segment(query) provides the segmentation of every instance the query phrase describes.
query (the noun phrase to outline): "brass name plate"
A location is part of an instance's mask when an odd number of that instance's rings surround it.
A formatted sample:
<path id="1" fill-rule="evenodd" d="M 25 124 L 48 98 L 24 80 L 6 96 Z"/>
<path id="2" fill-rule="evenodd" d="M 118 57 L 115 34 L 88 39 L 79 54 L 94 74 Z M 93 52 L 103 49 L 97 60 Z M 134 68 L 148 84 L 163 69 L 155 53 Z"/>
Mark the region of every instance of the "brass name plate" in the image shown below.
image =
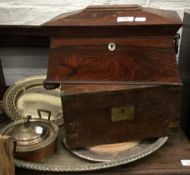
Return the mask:
<path id="1" fill-rule="evenodd" d="M 135 111 L 135 107 L 132 105 L 126 105 L 128 106 L 124 106 L 111 108 L 111 118 L 112 122 L 127 120 L 131 120 L 134 119 Z"/>

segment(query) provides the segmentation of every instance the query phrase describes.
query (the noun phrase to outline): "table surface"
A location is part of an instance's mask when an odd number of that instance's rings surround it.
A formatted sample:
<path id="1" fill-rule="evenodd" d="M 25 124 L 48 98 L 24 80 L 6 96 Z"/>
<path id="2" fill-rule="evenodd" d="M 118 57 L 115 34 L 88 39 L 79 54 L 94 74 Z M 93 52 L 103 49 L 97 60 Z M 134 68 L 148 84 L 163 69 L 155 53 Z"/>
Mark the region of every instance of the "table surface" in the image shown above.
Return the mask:
<path id="1" fill-rule="evenodd" d="M 134 175 L 147 175 L 151 174 L 156 175 L 156 174 L 161 175 L 169 175 L 169 174 L 173 175 L 180 174 L 180 175 L 185 174 L 190 174 L 190 166 L 185 166 L 187 167 L 182 166 L 181 161 L 182 160 L 190 160 L 190 143 L 189 141 L 181 130 L 182 129 L 174 129 L 176 130 L 171 130 L 168 141 L 167 142 L 164 146 L 154 153 L 142 159 L 127 165 L 122 166 L 105 170 L 95 171 L 83 173 L 76 173 L 79 174 L 103 174 L 101 175 L 108 174 L 118 174 L 123 175 L 127 174 Z M 16 168 L 16 175 L 52 175 L 57 173 L 48 173 L 28 170 L 20 168 Z M 61 174 L 65 174 L 63 173 L 58 173 Z"/>

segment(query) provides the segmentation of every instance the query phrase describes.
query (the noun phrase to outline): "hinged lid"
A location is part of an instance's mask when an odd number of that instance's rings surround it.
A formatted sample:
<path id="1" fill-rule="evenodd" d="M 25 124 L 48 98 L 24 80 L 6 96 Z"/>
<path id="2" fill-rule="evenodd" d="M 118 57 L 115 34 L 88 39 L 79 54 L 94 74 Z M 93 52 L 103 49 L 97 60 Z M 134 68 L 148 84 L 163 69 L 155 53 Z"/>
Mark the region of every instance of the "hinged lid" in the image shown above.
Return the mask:
<path id="1" fill-rule="evenodd" d="M 62 14 L 56 17 L 43 25 L 48 27 L 53 35 L 70 35 L 74 36 L 89 35 L 87 36 L 96 35 L 102 35 L 102 31 L 106 36 L 115 35 L 131 35 L 131 34 L 136 35 L 148 35 L 152 34 L 165 35 L 174 35 L 181 25 L 181 21 L 179 17 L 176 12 L 172 11 L 156 9 L 149 8 L 145 8 L 137 5 L 113 5 L 109 6 L 89 6 L 85 9 L 67 13 Z M 101 28 L 105 30 L 103 31 L 98 29 L 96 28 Z M 119 34 L 116 30 L 120 29 Z M 80 28 L 84 29 L 78 32 Z"/>

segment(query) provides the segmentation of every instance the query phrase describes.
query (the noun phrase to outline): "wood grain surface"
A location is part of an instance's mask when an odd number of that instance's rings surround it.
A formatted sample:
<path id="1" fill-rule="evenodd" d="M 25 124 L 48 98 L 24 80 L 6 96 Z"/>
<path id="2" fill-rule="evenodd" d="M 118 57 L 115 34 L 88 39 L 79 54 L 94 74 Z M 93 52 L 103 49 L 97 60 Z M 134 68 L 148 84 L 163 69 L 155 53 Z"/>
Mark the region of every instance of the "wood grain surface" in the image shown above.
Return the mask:
<path id="1" fill-rule="evenodd" d="M 175 57 L 174 36 L 181 25 L 181 21 L 176 12 L 148 8 L 144 8 L 139 6 L 94 6 L 92 7 L 87 7 L 86 9 L 63 14 L 42 25 L 49 33 L 51 37 L 50 42 L 50 49 L 48 70 L 46 83 L 56 83 L 76 81 L 80 81 L 84 82 L 91 81 L 147 81 L 180 82 L 176 65 Z M 135 18 L 131 21 L 118 22 L 118 18 L 123 17 L 130 17 Z M 108 47 L 110 43 L 115 43 L 115 50 L 110 51 Z M 136 17 L 143 17 L 145 21 L 136 21 Z"/>
<path id="2" fill-rule="evenodd" d="M 149 8 L 145 8 L 140 6 L 136 6 L 118 5 L 113 6 L 90 6 L 85 9 L 71 12 L 62 14 L 47 22 L 43 26 L 51 34 L 58 36 L 63 35 L 66 37 L 70 36 L 74 37 L 85 36 L 92 36 L 96 37 L 101 36 L 112 36 L 117 34 L 117 36 L 136 35 L 159 35 L 157 36 L 164 35 L 174 35 L 181 25 L 181 21 L 179 17 L 176 12 L 172 11 L 156 9 Z M 130 22 L 125 21 L 123 22 L 118 22 L 118 17 L 127 17 L 130 16 L 134 17 L 134 21 Z M 144 17 L 146 21 L 135 21 L 135 17 Z"/>
<path id="3" fill-rule="evenodd" d="M 14 175 L 15 173 L 15 171 L 13 159 L 13 142 L 11 138 L 12 137 L 7 136 L 4 136 L 0 135 L 0 175 Z"/>
<path id="4" fill-rule="evenodd" d="M 142 139 L 146 138 L 159 137 L 167 135 L 170 123 L 175 121 L 179 121 L 180 115 L 180 111 L 181 87 L 174 85 L 101 85 L 70 85 L 62 84 L 62 92 L 63 90 L 62 99 L 65 128 L 67 144 L 71 147 L 79 147 L 121 142 Z M 130 120 L 112 121 L 112 108 L 124 107 L 122 106 L 130 106 L 134 107 L 134 118 Z"/>
<path id="5" fill-rule="evenodd" d="M 118 38 L 74 39 L 65 39 L 60 37 L 58 38 L 53 38 L 51 41 L 47 79 L 49 82 L 54 81 L 61 82 L 82 81 L 86 82 L 101 81 L 120 81 L 124 84 L 124 81 L 149 81 L 172 82 L 180 82 L 175 59 L 175 53 L 173 37 L 136 37 Z M 115 43 L 116 47 L 115 51 L 110 51 L 108 48 L 109 43 Z"/>

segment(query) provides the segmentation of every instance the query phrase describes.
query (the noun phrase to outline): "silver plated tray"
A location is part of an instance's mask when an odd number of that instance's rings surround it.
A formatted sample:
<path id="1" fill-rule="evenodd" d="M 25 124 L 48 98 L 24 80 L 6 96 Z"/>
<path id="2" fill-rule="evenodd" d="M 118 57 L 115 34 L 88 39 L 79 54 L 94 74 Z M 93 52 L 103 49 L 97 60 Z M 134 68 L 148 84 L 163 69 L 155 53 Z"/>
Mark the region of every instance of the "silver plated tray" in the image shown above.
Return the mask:
<path id="1" fill-rule="evenodd" d="M 129 148 L 128 148 L 127 144 L 133 144 L 133 142 L 127 142 L 120 145 L 122 146 L 115 146 L 116 148 L 111 151 L 110 151 L 109 147 L 113 148 L 115 144 L 106 147 L 106 144 L 105 146 L 97 146 L 101 148 L 100 149 L 96 150 L 95 147 L 83 148 L 69 148 L 66 143 L 64 139 L 63 142 L 66 148 L 72 153 L 77 156 L 86 160 L 97 162 L 111 162 L 115 160 L 122 160 L 132 156 L 137 153 L 142 151 L 142 150 L 147 148 L 147 146 L 152 144 L 158 140 L 159 139 L 146 139 L 148 140 L 143 140 L 139 142 L 133 146 Z M 117 150 L 117 147 L 124 147 L 120 150 Z M 103 150 L 105 151 L 100 151 L 102 150 L 101 147 L 103 147 Z M 106 151 L 104 150 L 107 149 Z"/>
<path id="2" fill-rule="evenodd" d="M 51 120 L 55 122 L 60 127 L 63 123 L 63 119 L 62 106 L 61 102 L 60 93 L 61 93 L 59 89 L 51 90 L 46 90 L 43 86 L 43 81 L 45 80 L 45 76 L 43 75 L 36 75 L 38 76 L 33 76 L 25 78 L 15 82 L 14 85 L 9 88 L 8 89 L 5 94 L 3 100 L 3 104 L 4 110 L 8 117 L 9 117 L 13 120 L 17 120 L 22 118 L 27 115 L 32 115 L 32 118 L 38 118 L 40 112 L 40 116 L 45 119 L 48 119 L 49 115 L 51 115 Z"/>
<path id="3" fill-rule="evenodd" d="M 18 167 L 34 170 L 50 172 L 80 172 L 105 169 L 122 165 L 130 163 L 149 155 L 159 149 L 167 141 L 168 137 L 164 137 L 145 142 L 144 144 L 140 143 L 137 147 L 137 152 L 130 153 L 126 151 L 124 156 L 121 158 L 117 160 L 111 160 L 110 162 L 106 162 L 100 163 L 89 161 L 82 159 L 72 154 L 68 149 L 64 147 L 62 142 L 61 140 L 62 132 L 60 132 L 59 138 L 57 144 L 57 151 L 54 155 L 44 162 L 42 163 L 37 163 L 27 162 L 20 160 L 15 159 L 15 165 Z M 59 131 L 63 131 L 62 127 Z"/>

